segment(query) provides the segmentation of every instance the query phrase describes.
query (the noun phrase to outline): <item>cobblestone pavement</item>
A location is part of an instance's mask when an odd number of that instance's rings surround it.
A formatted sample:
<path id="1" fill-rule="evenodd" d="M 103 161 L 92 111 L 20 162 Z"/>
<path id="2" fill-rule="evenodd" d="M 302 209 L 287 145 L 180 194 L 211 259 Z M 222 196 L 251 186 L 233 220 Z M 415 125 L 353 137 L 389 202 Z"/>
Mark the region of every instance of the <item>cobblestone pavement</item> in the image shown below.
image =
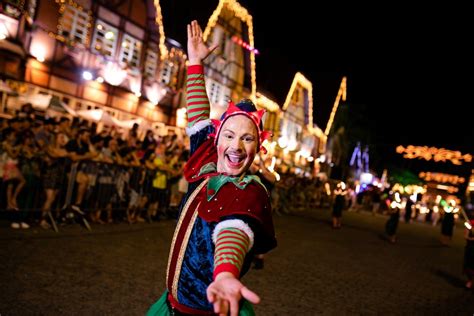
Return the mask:
<path id="1" fill-rule="evenodd" d="M 383 239 L 381 233 L 387 218 L 366 213 L 344 213 L 342 230 L 333 230 L 330 226 L 330 213 L 327 209 L 274 217 L 279 246 L 266 257 L 264 270 L 251 270 L 244 279 L 245 283 L 262 296 L 262 303 L 255 307 L 257 315 L 379 315 L 474 315 L 474 292 L 465 290 L 462 266 L 464 243 L 461 227 L 456 227 L 452 245 L 446 248 L 438 242 L 440 228 L 418 223 L 400 223 L 397 244 L 390 244 Z M 60 234 L 36 228 L 20 231 L 11 230 L 5 221 L 0 229 L 0 315 L 143 315 L 152 302 L 160 296 L 164 288 L 166 263 L 174 221 L 164 221 L 156 223 L 135 225 L 119 224 L 93 227 L 92 233 L 77 225 L 63 227 Z"/>

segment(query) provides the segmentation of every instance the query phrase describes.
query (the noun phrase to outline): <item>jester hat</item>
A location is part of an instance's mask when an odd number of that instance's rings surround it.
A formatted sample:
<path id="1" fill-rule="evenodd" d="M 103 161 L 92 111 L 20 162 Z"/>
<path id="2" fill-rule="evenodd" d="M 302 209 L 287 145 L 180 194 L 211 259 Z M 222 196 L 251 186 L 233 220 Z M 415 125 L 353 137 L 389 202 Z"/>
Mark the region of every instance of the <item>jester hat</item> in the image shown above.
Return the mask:
<path id="1" fill-rule="evenodd" d="M 255 125 L 257 130 L 258 136 L 257 153 L 260 149 L 265 153 L 267 152 L 265 148 L 262 144 L 264 140 L 269 139 L 273 134 L 269 131 L 264 131 L 263 129 L 262 118 L 265 113 L 265 109 L 257 110 L 255 106 L 251 100 L 247 99 L 243 99 L 236 105 L 230 100 L 226 111 L 222 115 L 220 120 L 212 119 L 211 120 L 215 128 L 215 132 L 209 136 L 214 137 L 214 145 L 218 146 L 217 145 L 218 138 L 222 127 L 227 119 L 233 116 L 239 115 L 243 115 L 249 118 Z"/>

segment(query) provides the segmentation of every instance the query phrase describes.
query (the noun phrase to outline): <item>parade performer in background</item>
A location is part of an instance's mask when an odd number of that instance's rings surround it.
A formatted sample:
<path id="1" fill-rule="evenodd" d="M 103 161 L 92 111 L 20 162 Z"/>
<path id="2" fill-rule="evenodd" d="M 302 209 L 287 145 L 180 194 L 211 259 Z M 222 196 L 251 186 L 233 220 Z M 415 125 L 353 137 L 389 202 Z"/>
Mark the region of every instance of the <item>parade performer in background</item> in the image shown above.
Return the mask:
<path id="1" fill-rule="evenodd" d="M 404 206 L 400 197 L 400 195 L 397 191 L 394 196 L 394 198 L 391 202 L 389 206 L 389 218 L 386 223 L 385 228 L 385 232 L 387 236 L 389 242 L 394 243 L 396 242 L 396 234 L 399 222 L 400 212 L 400 208 L 401 210 Z"/>
<path id="2" fill-rule="evenodd" d="M 260 300 L 259 296 L 243 285 L 240 279 L 249 269 L 254 254 L 264 254 L 276 246 L 269 195 L 257 176 L 246 174 L 259 150 L 265 150 L 262 146 L 262 142 L 269 137 L 270 133 L 263 131 L 261 121 L 264 111 L 258 111 L 250 100 L 244 100 L 235 105 L 230 102 L 227 110 L 219 120 L 209 120 L 210 108 L 208 98 L 206 94 L 202 61 L 215 49 L 207 47 L 203 41 L 201 28 L 195 20 L 187 27 L 188 35 L 188 55 L 189 59 L 187 83 L 187 102 L 188 124 L 187 132 L 191 139 L 190 158 L 184 169 L 184 173 L 189 184 L 188 192 L 181 207 L 180 214 L 170 250 L 167 273 L 167 290 L 163 295 L 149 310 L 147 315 L 254 315 L 251 303 L 257 304 Z"/>
<path id="3" fill-rule="evenodd" d="M 335 198 L 334 198 L 332 214 L 332 227 L 335 229 L 340 229 L 341 227 L 341 220 L 342 214 L 345 204 L 345 195 L 347 194 L 346 187 L 345 183 L 341 181 L 337 185 L 335 190 L 334 191 Z"/>

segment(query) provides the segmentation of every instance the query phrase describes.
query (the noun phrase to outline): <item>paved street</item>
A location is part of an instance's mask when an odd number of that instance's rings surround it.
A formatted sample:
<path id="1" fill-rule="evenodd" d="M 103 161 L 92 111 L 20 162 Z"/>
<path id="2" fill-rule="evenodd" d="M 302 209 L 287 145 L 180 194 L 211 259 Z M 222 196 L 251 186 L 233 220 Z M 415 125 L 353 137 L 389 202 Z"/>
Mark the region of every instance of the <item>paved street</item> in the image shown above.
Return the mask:
<path id="1" fill-rule="evenodd" d="M 343 314 L 434 315 L 441 314 L 474 315 L 474 292 L 463 289 L 462 263 L 464 243 L 461 226 L 456 228 L 453 243 L 450 247 L 441 246 L 438 240 L 440 228 L 418 223 L 400 223 L 397 244 L 389 244 L 381 238 L 386 217 L 360 213 L 344 213 L 342 230 L 333 230 L 329 225 L 330 210 L 320 210 L 289 216 L 276 216 L 275 221 L 279 246 L 267 256 L 264 270 L 251 270 L 244 280 L 249 287 L 261 295 L 262 303 L 255 307 L 257 315 L 339 315 Z M 93 227 L 92 234 L 78 225 L 63 227 L 59 234 L 36 228 L 24 231 L 13 231 L 3 223 L 0 229 L 0 276 L 1 282 L 0 315 L 143 315 L 151 303 L 160 296 L 163 290 L 167 257 L 174 224 L 172 220 L 157 223 L 135 225 L 119 224 Z"/>

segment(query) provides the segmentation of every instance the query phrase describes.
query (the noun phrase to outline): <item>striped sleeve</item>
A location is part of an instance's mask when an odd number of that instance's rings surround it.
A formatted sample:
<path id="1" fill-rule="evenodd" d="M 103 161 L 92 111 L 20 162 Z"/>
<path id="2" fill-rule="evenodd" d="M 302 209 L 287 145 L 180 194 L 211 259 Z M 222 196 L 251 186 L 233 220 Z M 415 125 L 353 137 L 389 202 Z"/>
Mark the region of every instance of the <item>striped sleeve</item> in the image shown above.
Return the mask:
<path id="1" fill-rule="evenodd" d="M 241 269 L 246 255 L 250 248 L 250 238 L 245 232 L 237 228 L 226 228 L 219 231 L 216 238 L 214 258 L 214 271 L 213 278 L 215 279 L 218 274 L 222 272 L 230 272 L 237 278 L 239 278 Z"/>
<path id="2" fill-rule="evenodd" d="M 186 90 L 187 94 L 187 105 L 188 127 L 189 128 L 193 127 L 197 123 L 204 120 L 209 119 L 210 113 L 210 106 L 208 97 L 206 91 L 204 76 L 204 70 L 202 65 L 193 65 L 188 67 L 187 74 Z"/>

